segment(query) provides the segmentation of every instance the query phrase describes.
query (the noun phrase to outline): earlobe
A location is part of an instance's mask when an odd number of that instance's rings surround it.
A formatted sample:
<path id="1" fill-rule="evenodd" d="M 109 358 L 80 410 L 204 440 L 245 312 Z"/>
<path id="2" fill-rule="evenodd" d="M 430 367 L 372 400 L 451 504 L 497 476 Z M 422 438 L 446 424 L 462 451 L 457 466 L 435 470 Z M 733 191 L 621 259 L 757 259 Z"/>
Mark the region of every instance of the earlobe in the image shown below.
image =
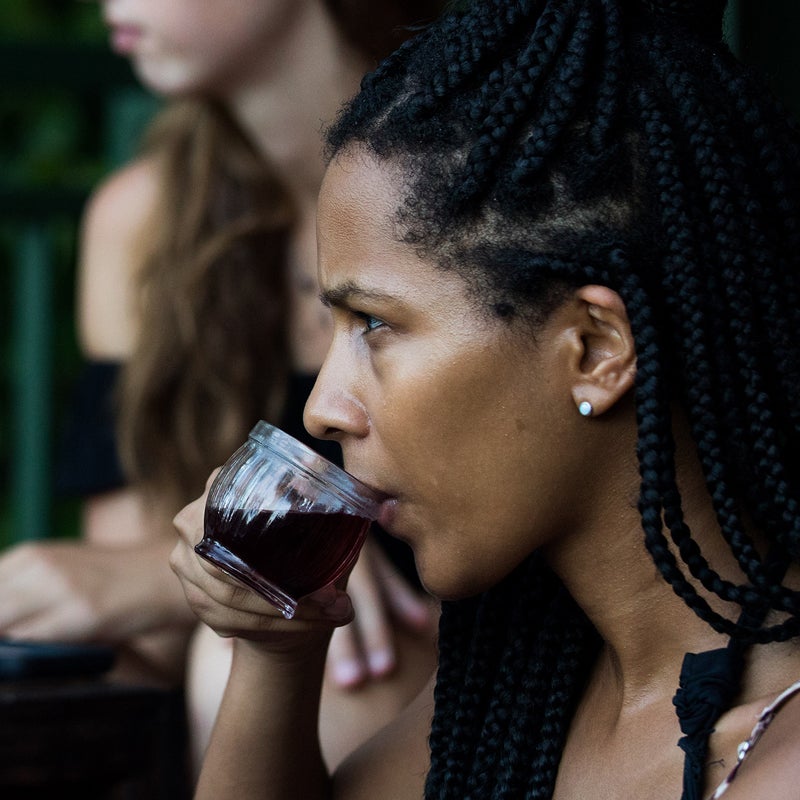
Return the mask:
<path id="1" fill-rule="evenodd" d="M 588 284 L 576 291 L 578 318 L 576 333 L 580 338 L 581 348 L 575 361 L 572 385 L 572 396 L 580 415 L 588 417 L 596 417 L 610 410 L 633 386 L 636 370 L 635 344 L 624 303 L 617 293 L 607 287 Z"/>

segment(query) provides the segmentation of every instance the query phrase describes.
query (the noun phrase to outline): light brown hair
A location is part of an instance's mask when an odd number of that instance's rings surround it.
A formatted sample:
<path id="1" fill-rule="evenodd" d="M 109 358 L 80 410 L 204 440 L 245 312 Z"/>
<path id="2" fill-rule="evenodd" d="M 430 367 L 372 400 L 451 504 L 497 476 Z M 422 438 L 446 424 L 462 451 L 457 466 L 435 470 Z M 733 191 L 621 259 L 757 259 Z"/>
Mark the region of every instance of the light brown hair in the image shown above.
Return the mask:
<path id="1" fill-rule="evenodd" d="M 168 515 L 200 492 L 210 471 L 228 457 L 259 418 L 277 421 L 283 406 L 288 370 L 286 253 L 289 234 L 295 218 L 288 195 L 271 168 L 222 105 L 198 98 L 171 104 L 156 118 L 146 138 L 144 152 L 157 160 L 162 181 L 147 243 L 143 243 L 138 312 L 140 334 L 130 361 L 124 366 L 118 388 L 118 438 L 123 468 L 128 478 L 158 498 Z M 414 24 L 430 22 L 445 5 L 444 0 L 385 0 L 328 0 L 328 7 L 346 37 L 371 60 L 378 61 L 415 31 Z"/>

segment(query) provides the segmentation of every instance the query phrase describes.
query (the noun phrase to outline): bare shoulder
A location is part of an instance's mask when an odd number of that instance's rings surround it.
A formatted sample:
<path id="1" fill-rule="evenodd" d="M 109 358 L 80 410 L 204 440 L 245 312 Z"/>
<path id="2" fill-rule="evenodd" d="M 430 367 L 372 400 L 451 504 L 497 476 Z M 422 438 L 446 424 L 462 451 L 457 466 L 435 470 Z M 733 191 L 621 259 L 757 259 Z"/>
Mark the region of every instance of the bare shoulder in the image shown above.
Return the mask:
<path id="1" fill-rule="evenodd" d="M 772 720 L 752 747 L 729 788 L 721 795 L 726 800 L 750 800 L 757 797 L 768 797 L 772 800 L 796 800 L 800 783 L 800 691 L 794 691 L 777 710 Z"/>
<path id="2" fill-rule="evenodd" d="M 119 360 L 127 357 L 132 347 L 136 325 L 133 313 L 135 279 L 143 258 L 149 224 L 157 204 L 161 177 L 157 158 L 149 157 L 139 159 L 111 174 L 97 187 L 88 201 L 82 222 L 78 261 L 78 300 L 77 309 L 80 341 L 85 354 L 88 358 Z"/>
<path id="3" fill-rule="evenodd" d="M 424 793 L 424 785 L 430 762 L 428 741 L 433 713 L 433 692 L 435 680 L 435 674 L 413 702 L 389 724 L 347 758 L 337 770 L 334 776 L 334 790 L 332 796 L 336 800 L 372 800 L 376 797 L 385 797 L 394 800 L 420 800 Z"/>

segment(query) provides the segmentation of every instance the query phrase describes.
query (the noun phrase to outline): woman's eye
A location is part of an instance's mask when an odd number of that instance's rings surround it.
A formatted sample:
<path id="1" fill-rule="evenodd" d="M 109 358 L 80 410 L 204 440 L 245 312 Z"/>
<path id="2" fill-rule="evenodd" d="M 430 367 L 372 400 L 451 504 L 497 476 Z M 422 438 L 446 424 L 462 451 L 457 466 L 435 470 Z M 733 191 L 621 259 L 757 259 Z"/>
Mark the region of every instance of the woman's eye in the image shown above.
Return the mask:
<path id="1" fill-rule="evenodd" d="M 357 315 L 362 321 L 364 325 L 364 332 L 368 333 L 380 328 L 385 324 L 382 320 L 369 314 L 363 313 L 358 313 Z"/>

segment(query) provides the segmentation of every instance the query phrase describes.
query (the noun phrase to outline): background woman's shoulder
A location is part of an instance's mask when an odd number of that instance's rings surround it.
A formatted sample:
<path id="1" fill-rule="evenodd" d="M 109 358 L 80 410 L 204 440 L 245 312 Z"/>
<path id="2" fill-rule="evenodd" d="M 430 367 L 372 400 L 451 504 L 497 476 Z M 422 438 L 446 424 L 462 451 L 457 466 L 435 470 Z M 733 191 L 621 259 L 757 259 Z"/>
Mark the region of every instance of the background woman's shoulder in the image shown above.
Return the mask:
<path id="1" fill-rule="evenodd" d="M 132 162 L 111 174 L 94 190 L 87 203 L 82 222 L 78 261 L 78 307 L 79 339 L 85 355 L 93 360 L 124 360 L 130 353 L 137 332 L 135 290 L 137 278 L 152 243 L 152 222 L 157 211 L 161 188 L 162 172 L 157 156 L 146 156 Z"/>

